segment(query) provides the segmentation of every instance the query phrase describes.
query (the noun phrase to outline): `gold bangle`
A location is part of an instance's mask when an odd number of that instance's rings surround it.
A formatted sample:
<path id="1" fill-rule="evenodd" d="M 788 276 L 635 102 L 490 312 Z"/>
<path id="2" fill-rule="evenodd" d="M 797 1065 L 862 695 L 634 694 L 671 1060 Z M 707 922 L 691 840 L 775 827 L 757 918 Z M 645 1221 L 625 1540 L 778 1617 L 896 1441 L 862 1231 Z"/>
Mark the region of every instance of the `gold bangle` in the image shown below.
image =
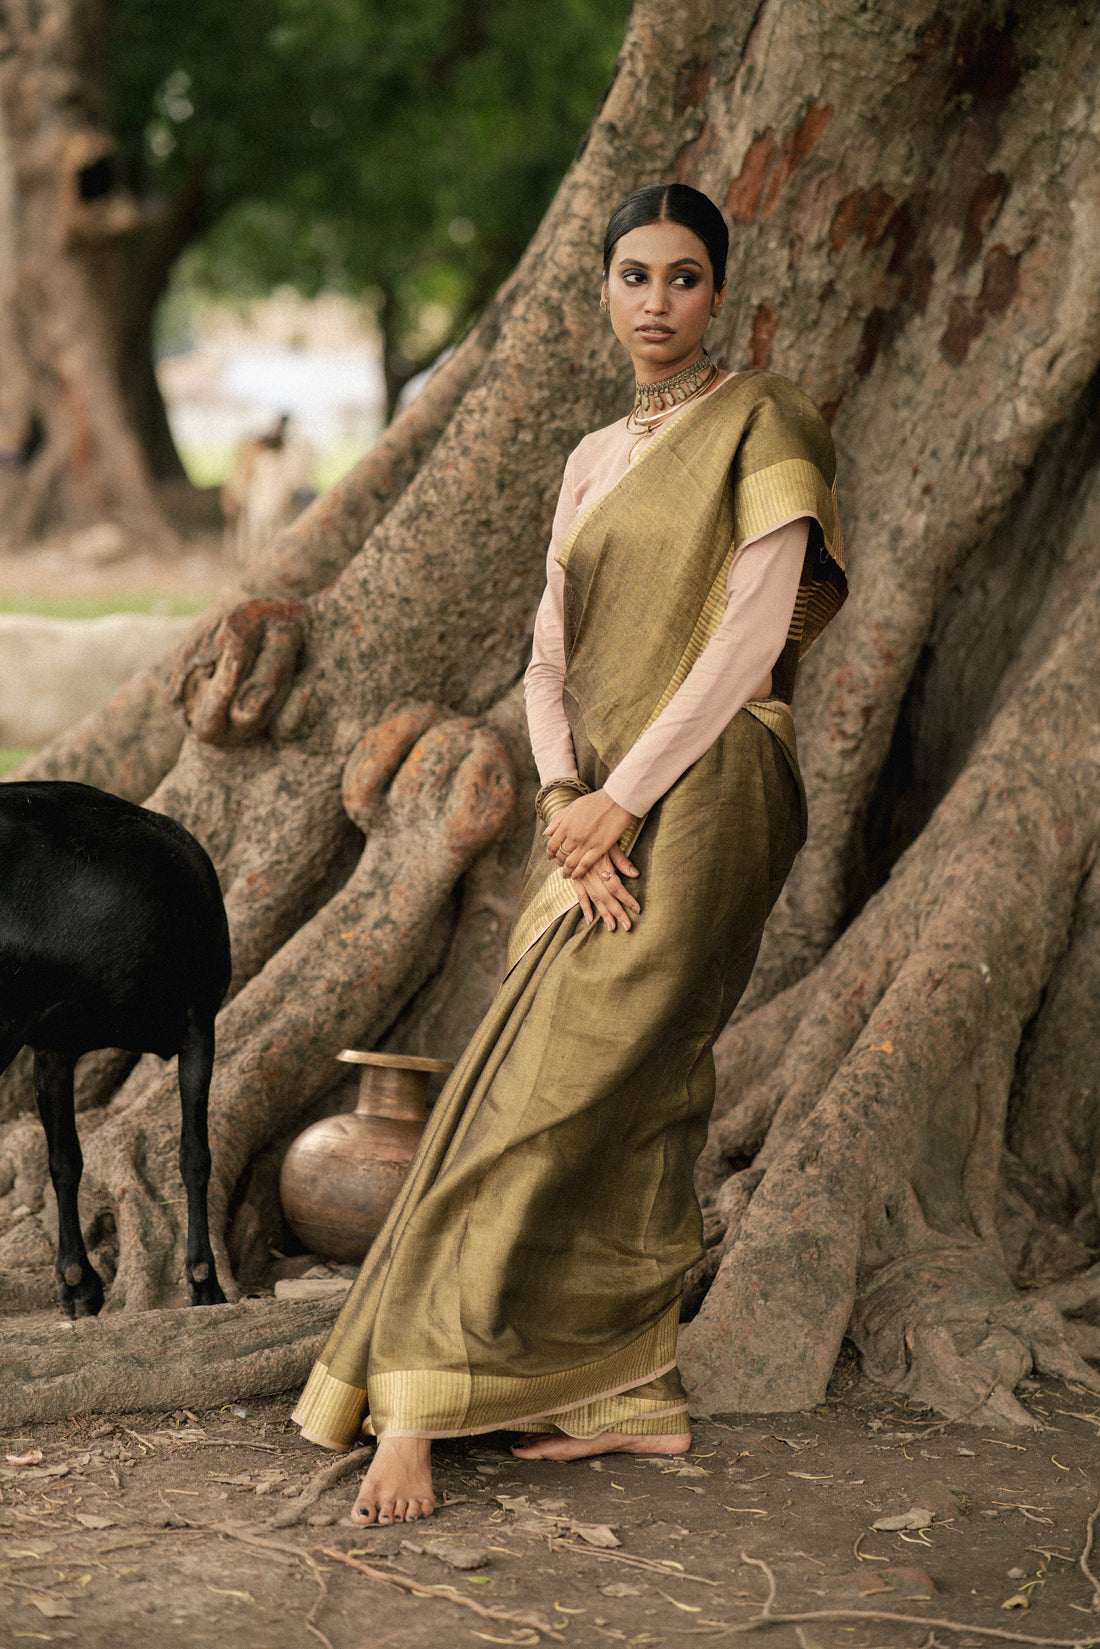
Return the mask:
<path id="1" fill-rule="evenodd" d="M 569 778 L 552 781 L 541 787 L 537 793 L 535 801 L 536 812 L 544 824 L 549 824 L 554 817 L 582 795 L 591 793 L 590 787 L 581 780 Z"/>

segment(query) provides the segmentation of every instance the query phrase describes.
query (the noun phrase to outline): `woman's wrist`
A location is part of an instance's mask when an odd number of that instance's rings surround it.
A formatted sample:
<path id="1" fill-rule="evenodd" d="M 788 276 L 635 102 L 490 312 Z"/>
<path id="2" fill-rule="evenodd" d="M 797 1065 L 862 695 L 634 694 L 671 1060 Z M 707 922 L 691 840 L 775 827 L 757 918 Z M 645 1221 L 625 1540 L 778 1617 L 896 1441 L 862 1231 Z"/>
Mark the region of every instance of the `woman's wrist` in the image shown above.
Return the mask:
<path id="1" fill-rule="evenodd" d="M 539 789 L 536 795 L 535 804 L 536 812 L 544 825 L 549 825 L 554 817 L 582 796 L 591 793 L 590 787 L 578 778 L 565 778 L 550 781 Z"/>

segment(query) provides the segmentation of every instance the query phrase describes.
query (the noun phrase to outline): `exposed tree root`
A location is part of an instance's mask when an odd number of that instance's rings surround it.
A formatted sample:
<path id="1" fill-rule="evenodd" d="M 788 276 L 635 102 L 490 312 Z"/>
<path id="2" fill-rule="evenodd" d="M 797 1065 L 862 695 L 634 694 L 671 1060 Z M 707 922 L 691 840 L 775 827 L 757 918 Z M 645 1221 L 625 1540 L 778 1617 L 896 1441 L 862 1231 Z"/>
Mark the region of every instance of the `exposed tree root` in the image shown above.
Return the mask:
<path id="1" fill-rule="evenodd" d="M 865 1361 L 881 1375 L 952 1414 L 968 1408 L 995 1375 L 999 1386 L 982 1417 L 1023 1424 L 1025 1414 L 1007 1395 L 1032 1361 L 1100 1389 L 1048 1304 L 1014 1295 L 1002 1258 L 995 1217 L 1004 1123 L 1017 1046 L 1068 934 L 1082 870 L 1093 854 L 1100 780 L 1100 692 L 1089 660 L 1097 643 L 1096 591 L 1080 607 L 1045 664 L 1000 713 L 984 745 L 890 880 L 816 970 L 803 1019 L 777 1060 L 774 1079 L 785 1091 L 751 1172 L 730 1189 L 723 1259 L 701 1312 L 682 1332 L 682 1363 L 703 1409 L 792 1410 L 818 1401 L 854 1311 Z M 945 1292 L 938 1267 L 968 1249 L 967 1284 Z M 1027 788 L 1022 773 L 1043 768 L 1043 791 Z"/>
<path id="2" fill-rule="evenodd" d="M 0 1328 L 0 1360 L 5 1372 L 0 1388 L 0 1426 L 14 1428 L 98 1412 L 212 1407 L 248 1396 L 273 1395 L 306 1378 L 340 1306 L 325 1300 L 278 1302 L 268 1299 L 193 1310 L 164 1310 L 60 1322 L 18 1331 Z"/>
<path id="3" fill-rule="evenodd" d="M 367 1465 L 373 1456 L 374 1450 L 373 1446 L 351 1451 L 315 1474 L 301 1495 L 284 1507 L 271 1518 L 266 1526 L 271 1529 L 285 1529 L 302 1522 L 309 1510 L 331 1486 Z"/>

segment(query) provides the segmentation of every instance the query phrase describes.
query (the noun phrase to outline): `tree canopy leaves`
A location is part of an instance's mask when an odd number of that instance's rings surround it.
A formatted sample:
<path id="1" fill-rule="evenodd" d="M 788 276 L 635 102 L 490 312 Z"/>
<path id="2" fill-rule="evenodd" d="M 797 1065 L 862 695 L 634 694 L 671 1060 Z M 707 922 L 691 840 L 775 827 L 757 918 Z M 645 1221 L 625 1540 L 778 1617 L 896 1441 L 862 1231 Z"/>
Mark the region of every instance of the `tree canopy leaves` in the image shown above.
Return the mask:
<path id="1" fill-rule="evenodd" d="M 111 61 L 111 96 L 124 173 L 139 195 L 178 198 L 189 192 L 200 241 L 190 254 L 192 276 L 205 286 L 226 293 L 258 292 L 286 280 L 308 292 L 326 288 L 376 294 L 386 331 L 412 358 L 394 365 L 399 377 L 458 332 L 517 260 L 589 123 L 612 71 L 629 8 L 627 0 L 402 0 L 398 6 L 373 0 L 202 0 L 166 7 L 151 0 L 119 0 Z"/>

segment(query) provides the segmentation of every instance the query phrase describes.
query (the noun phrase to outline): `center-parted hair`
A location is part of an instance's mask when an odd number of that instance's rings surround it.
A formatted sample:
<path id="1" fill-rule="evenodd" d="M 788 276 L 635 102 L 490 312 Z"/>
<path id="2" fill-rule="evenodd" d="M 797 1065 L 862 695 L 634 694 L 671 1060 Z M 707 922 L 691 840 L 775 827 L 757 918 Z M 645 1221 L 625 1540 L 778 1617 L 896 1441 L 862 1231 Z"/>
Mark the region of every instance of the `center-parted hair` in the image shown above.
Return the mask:
<path id="1" fill-rule="evenodd" d="M 704 245 L 710 261 L 716 290 L 724 284 L 729 242 L 729 231 L 719 210 L 705 194 L 687 185 L 676 183 L 658 183 L 639 188 L 624 198 L 610 215 L 604 240 L 603 257 L 604 274 L 608 274 L 615 245 L 622 236 L 637 228 L 664 221 L 671 221 L 691 231 Z"/>

